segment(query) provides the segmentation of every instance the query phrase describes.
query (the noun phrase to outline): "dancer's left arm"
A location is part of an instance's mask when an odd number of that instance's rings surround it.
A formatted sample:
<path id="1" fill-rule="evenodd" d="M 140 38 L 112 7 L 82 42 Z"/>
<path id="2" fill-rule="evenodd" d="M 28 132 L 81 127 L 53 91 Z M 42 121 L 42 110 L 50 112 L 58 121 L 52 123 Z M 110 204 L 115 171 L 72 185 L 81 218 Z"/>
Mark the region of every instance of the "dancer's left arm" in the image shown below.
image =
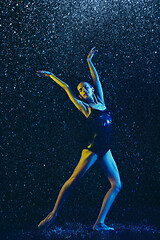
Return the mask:
<path id="1" fill-rule="evenodd" d="M 101 83 L 99 79 L 98 73 L 97 73 L 96 69 L 93 64 L 92 61 L 93 56 L 99 51 L 94 48 L 96 47 L 92 48 L 87 57 L 87 62 L 90 70 L 91 76 L 93 80 L 95 89 L 96 90 L 96 94 L 98 101 L 100 101 L 103 105 L 104 103 L 104 98 L 103 91 Z"/>

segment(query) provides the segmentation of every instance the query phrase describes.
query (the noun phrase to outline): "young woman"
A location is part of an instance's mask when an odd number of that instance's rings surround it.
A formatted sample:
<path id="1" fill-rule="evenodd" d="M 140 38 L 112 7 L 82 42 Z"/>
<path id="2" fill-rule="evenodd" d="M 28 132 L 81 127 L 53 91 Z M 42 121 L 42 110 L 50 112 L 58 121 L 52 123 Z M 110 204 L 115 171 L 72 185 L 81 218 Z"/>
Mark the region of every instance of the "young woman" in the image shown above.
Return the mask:
<path id="1" fill-rule="evenodd" d="M 108 111 L 105 105 L 102 87 L 96 70 L 92 62 L 93 56 L 98 52 L 95 47 L 91 49 L 88 55 L 87 60 L 90 71 L 94 84 L 94 88 L 87 82 L 81 82 L 77 87 L 79 94 L 79 98 L 77 98 L 68 85 L 50 72 L 44 71 L 37 71 L 37 75 L 40 77 L 42 76 L 49 77 L 52 79 L 65 90 L 73 104 L 84 114 L 87 119 L 89 132 L 88 134 L 90 138 L 88 144 L 82 152 L 80 160 L 78 164 L 74 170 L 71 176 L 65 183 L 61 189 L 53 209 L 50 213 L 38 226 L 39 228 L 44 227 L 48 227 L 55 219 L 59 209 L 67 197 L 72 188 L 95 162 L 98 158 L 98 162 L 104 173 L 108 179 L 111 185 L 110 189 L 106 194 L 103 201 L 97 220 L 93 226 L 93 230 L 114 230 L 114 228 L 109 227 L 104 223 L 107 214 L 114 200 L 121 188 L 121 183 L 119 174 L 118 169 L 112 155 L 110 148 L 111 119 Z"/>

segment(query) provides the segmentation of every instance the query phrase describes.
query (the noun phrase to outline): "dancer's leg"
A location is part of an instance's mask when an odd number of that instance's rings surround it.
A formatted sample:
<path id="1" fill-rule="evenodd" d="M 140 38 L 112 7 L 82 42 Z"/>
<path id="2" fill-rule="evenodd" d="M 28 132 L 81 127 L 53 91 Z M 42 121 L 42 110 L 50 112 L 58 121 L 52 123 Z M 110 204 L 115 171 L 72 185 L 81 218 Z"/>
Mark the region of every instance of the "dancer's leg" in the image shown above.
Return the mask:
<path id="1" fill-rule="evenodd" d="M 42 221 L 40 223 L 38 226 L 39 228 L 45 226 L 49 226 L 54 220 L 57 214 L 59 209 L 63 203 L 66 199 L 72 188 L 81 178 L 89 168 L 93 165 L 97 158 L 97 155 L 86 149 L 85 148 L 82 152 L 82 154 L 80 160 L 78 164 L 74 170 L 72 175 L 71 176 L 65 183 L 61 189 L 60 191 L 54 207 L 51 213 Z"/>
<path id="2" fill-rule="evenodd" d="M 117 166 L 113 158 L 111 151 L 109 150 L 103 157 L 103 158 L 98 161 L 99 164 L 102 169 L 109 180 L 111 185 L 111 187 L 107 193 L 106 194 L 103 201 L 99 215 L 93 227 L 93 229 L 100 230 L 109 230 L 104 223 L 106 216 L 114 200 L 121 188 L 121 183 L 119 174 Z"/>

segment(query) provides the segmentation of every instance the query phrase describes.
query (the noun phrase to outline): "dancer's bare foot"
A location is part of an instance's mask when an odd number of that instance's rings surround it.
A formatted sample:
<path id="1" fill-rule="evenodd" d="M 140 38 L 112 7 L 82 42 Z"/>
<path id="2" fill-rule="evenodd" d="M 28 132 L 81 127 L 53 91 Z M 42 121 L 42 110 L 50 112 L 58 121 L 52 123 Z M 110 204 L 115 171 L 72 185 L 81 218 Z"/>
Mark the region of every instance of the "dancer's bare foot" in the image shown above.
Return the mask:
<path id="1" fill-rule="evenodd" d="M 50 226 L 53 222 L 56 216 L 57 215 L 53 215 L 52 211 L 51 213 L 49 213 L 47 217 L 39 223 L 38 228 L 46 228 Z"/>
<path id="2" fill-rule="evenodd" d="M 93 230 L 99 231 L 103 231 L 114 230 L 114 228 L 110 227 L 109 227 L 103 223 L 98 223 L 93 226 Z"/>

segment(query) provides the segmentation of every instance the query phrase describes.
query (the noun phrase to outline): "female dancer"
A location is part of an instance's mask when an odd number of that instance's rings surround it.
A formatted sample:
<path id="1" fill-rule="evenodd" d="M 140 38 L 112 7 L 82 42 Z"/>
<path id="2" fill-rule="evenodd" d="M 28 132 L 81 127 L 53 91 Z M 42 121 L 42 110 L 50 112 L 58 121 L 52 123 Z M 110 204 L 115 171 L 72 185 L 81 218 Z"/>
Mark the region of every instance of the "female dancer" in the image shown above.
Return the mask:
<path id="1" fill-rule="evenodd" d="M 103 201 L 97 220 L 93 226 L 93 230 L 114 230 L 114 228 L 108 227 L 104 222 L 107 214 L 116 196 L 121 188 L 121 183 L 119 174 L 118 169 L 112 155 L 110 148 L 111 118 L 107 109 L 105 105 L 102 87 L 96 70 L 92 62 L 92 57 L 98 52 L 95 47 L 91 49 L 88 55 L 87 60 L 90 71 L 94 84 L 94 88 L 87 82 L 81 82 L 77 87 L 79 94 L 79 100 L 75 95 L 67 84 L 58 78 L 50 72 L 44 71 L 37 71 L 37 75 L 40 77 L 42 76 L 49 77 L 52 79 L 65 90 L 73 104 L 84 114 L 87 119 L 90 139 L 89 144 L 82 152 L 80 160 L 78 164 L 74 170 L 71 176 L 65 183 L 61 189 L 53 209 L 50 213 L 38 226 L 39 228 L 44 227 L 48 227 L 55 219 L 59 209 L 64 201 L 65 201 L 72 188 L 95 162 L 98 158 L 98 162 L 104 173 L 108 179 L 111 185 L 110 189 L 106 194 Z"/>

